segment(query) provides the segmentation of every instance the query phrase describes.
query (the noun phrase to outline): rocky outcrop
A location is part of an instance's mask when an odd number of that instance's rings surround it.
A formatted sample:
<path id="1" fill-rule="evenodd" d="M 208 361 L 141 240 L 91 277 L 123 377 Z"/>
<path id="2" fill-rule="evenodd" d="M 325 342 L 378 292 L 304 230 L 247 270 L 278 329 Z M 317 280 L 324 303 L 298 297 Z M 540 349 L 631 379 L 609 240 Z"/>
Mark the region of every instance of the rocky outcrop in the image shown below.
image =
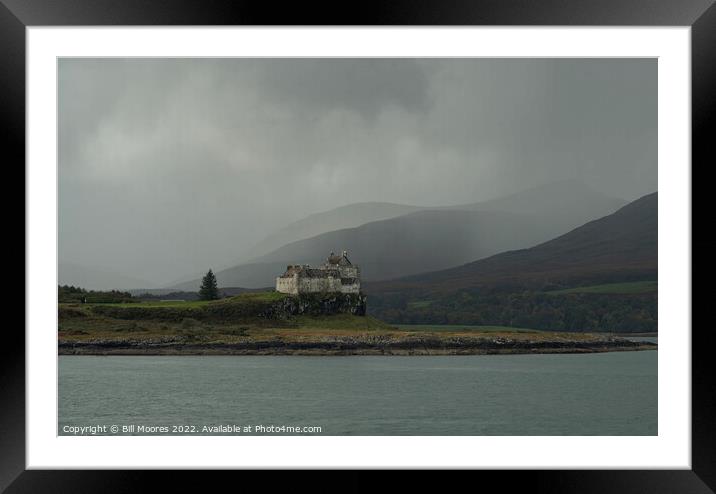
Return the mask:
<path id="1" fill-rule="evenodd" d="M 366 315 L 366 305 L 367 297 L 363 294 L 325 293 L 323 294 L 305 294 L 288 296 L 274 303 L 267 309 L 260 313 L 259 317 L 270 319 L 283 319 L 298 315 L 309 315 L 314 316 L 340 314 L 349 314 L 361 316 Z"/>

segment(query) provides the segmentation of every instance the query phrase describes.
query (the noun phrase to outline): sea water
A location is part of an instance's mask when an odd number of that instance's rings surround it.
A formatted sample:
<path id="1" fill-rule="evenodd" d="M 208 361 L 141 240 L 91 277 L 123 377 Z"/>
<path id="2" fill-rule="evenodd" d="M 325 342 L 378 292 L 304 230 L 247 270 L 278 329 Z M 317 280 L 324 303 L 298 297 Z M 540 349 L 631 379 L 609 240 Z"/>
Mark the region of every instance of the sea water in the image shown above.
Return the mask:
<path id="1" fill-rule="evenodd" d="M 630 351 L 588 354 L 485 355 L 467 356 L 59 356 L 58 434 L 113 434 L 300 434 L 329 435 L 657 435 L 657 351 Z"/>

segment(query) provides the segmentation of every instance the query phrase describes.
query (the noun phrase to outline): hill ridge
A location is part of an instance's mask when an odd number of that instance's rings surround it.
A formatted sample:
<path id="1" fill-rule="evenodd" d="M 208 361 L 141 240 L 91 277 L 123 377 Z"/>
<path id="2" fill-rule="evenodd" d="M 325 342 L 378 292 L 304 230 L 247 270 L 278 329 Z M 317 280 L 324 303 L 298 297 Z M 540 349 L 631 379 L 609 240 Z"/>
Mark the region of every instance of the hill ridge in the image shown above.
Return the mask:
<path id="1" fill-rule="evenodd" d="M 613 277 L 625 279 L 631 277 L 656 276 L 657 264 L 658 193 L 654 192 L 629 203 L 610 215 L 590 221 L 559 236 L 529 248 L 511 250 L 451 268 L 413 275 L 368 285 L 371 291 L 379 291 L 416 288 L 416 285 L 453 283 L 456 289 L 483 284 L 508 283 L 531 278 L 545 281 L 562 277 L 572 278 L 576 276 L 599 278 Z"/>

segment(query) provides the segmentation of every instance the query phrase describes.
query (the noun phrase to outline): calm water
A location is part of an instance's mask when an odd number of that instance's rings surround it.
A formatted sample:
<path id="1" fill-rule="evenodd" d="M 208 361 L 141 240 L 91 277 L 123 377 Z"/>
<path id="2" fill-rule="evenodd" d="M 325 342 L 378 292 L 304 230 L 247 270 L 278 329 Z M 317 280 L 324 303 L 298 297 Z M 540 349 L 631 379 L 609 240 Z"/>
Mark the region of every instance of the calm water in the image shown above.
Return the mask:
<path id="1" fill-rule="evenodd" d="M 320 426 L 322 435 L 657 435 L 657 351 L 644 351 L 577 355 L 433 356 L 415 357 L 187 356 L 60 356 L 59 361 L 59 432 L 66 426 L 115 425 L 173 426 L 192 425 L 200 432 L 203 425 Z"/>

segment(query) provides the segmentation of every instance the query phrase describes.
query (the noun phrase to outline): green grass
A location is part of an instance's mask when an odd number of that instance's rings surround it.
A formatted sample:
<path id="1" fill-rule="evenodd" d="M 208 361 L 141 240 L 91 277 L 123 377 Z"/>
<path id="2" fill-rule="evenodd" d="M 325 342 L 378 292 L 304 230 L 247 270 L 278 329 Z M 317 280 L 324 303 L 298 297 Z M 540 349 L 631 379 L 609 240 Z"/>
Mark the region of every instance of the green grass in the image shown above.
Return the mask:
<path id="1" fill-rule="evenodd" d="M 227 303 L 245 301 L 275 301 L 286 297 L 286 294 L 274 291 L 268 292 L 252 292 L 240 294 L 235 296 L 211 302 L 212 303 Z"/>
<path id="2" fill-rule="evenodd" d="M 184 319 L 193 319 L 209 322 L 234 322 L 242 320 L 256 319 L 258 315 L 271 308 L 274 303 L 288 295 L 275 292 L 256 292 L 242 294 L 232 297 L 214 301 L 169 301 L 165 302 L 157 301 L 132 303 L 100 304 L 59 304 L 59 311 L 60 319 L 71 317 L 78 317 L 90 315 L 117 319 L 143 321 L 152 320 L 170 322 L 180 322 Z"/>
<path id="3" fill-rule="evenodd" d="M 127 343 L 144 341 L 153 342 L 166 339 L 179 345 L 228 344 L 250 341 L 279 341 L 283 344 L 293 342 L 332 341 L 336 338 L 348 338 L 351 342 L 367 338 L 371 342 L 383 338 L 411 341 L 422 338 L 446 337 L 477 338 L 508 338 L 512 340 L 545 341 L 586 341 L 597 337 L 588 333 L 559 333 L 501 326 L 449 325 L 391 325 L 370 316 L 360 316 L 348 314 L 338 314 L 327 316 L 299 316 L 278 320 L 230 317 L 197 319 L 189 317 L 159 319 L 155 317 L 146 317 L 134 319 L 112 317 L 107 314 L 97 313 L 85 304 L 69 305 L 60 306 L 58 340 L 65 342 L 113 341 Z M 173 308 L 152 308 L 151 311 L 180 310 L 183 317 L 185 310 Z M 125 310 L 112 306 L 110 314 Z M 185 311 L 190 313 L 204 309 L 193 307 Z M 237 308 L 228 312 L 240 312 Z"/>
<path id="4" fill-rule="evenodd" d="M 384 333 L 396 331 L 394 327 L 372 317 L 343 314 L 322 317 L 296 316 L 288 320 L 252 321 L 202 321 L 186 317 L 180 321 L 164 321 L 148 319 L 140 320 L 125 320 L 102 316 L 87 311 L 87 315 L 80 317 L 60 318 L 58 329 L 59 338 L 66 341 L 84 341 L 96 339 L 124 341 L 125 340 L 150 340 L 165 337 L 177 337 L 190 342 L 197 341 L 227 343 L 244 339 L 281 338 L 289 340 L 336 335 L 346 335 L 363 334 L 367 332 Z"/>
<path id="5" fill-rule="evenodd" d="M 171 301 L 145 301 L 126 303 L 113 303 L 91 304 L 85 304 L 88 305 L 97 305 L 113 307 L 142 307 L 146 308 L 165 307 L 197 307 L 204 306 L 212 301 L 179 301 L 173 300 Z"/>
<path id="6" fill-rule="evenodd" d="M 500 326 L 463 325 L 447 325 L 425 324 L 400 324 L 395 326 L 401 330 L 410 331 L 435 332 L 515 332 L 536 333 L 541 332 L 538 330 L 523 328 Z"/>
<path id="7" fill-rule="evenodd" d="M 287 295 L 277 292 L 250 292 L 219 300 L 207 301 L 200 300 L 192 301 L 169 300 L 165 301 L 146 301 L 127 303 L 87 304 L 90 305 L 97 305 L 128 308 L 129 307 L 142 307 L 146 308 L 163 307 L 183 307 L 188 308 L 201 307 L 215 305 L 238 304 L 249 302 L 266 302 L 279 300 Z"/>
<path id="8" fill-rule="evenodd" d="M 391 331 L 396 328 L 372 317 L 347 314 L 338 314 L 314 317 L 306 315 L 301 316 L 270 318 L 261 315 L 288 295 L 275 292 L 253 292 L 215 301 L 157 301 L 123 304 L 58 304 L 59 330 L 65 338 L 118 337 L 134 337 L 147 338 L 170 335 L 176 335 L 207 338 L 219 335 L 240 336 L 249 333 L 284 330 L 292 334 L 317 332 L 322 333 L 337 332 Z"/>
<path id="9" fill-rule="evenodd" d="M 353 330 L 366 330 L 371 331 L 396 329 L 392 326 L 371 316 L 357 316 L 349 314 L 337 314 L 335 315 L 317 317 L 309 316 L 296 316 L 292 318 L 291 323 L 296 324 L 299 328 L 314 329 L 330 329 Z"/>
<path id="10" fill-rule="evenodd" d="M 558 295 L 582 293 L 605 294 L 632 294 L 645 293 L 657 291 L 658 285 L 658 281 L 641 281 L 637 282 L 631 282 L 604 284 L 572 288 L 545 292 L 551 295 Z"/>

